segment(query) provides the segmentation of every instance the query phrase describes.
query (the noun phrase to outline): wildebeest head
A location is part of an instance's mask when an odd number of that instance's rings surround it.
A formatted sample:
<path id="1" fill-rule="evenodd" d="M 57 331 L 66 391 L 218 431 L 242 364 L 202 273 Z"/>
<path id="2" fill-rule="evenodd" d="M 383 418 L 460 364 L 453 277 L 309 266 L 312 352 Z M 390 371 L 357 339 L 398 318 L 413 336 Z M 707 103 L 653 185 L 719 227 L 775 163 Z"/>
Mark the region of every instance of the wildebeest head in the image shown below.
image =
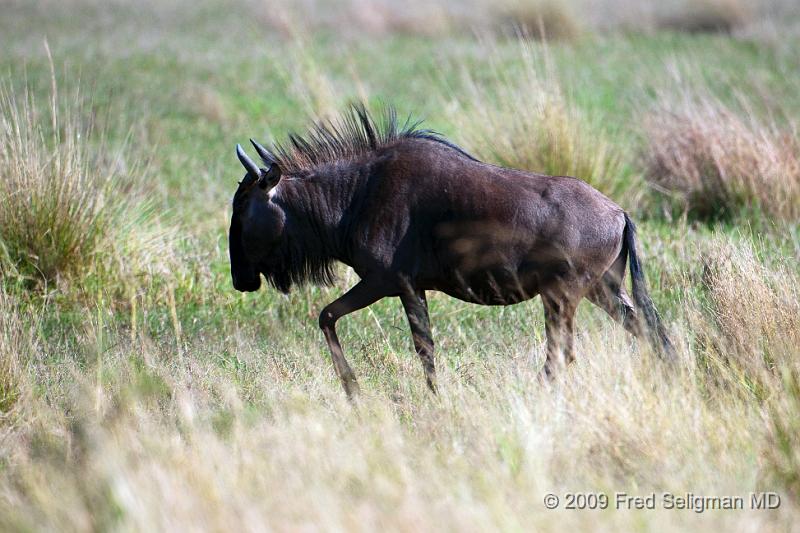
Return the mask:
<path id="1" fill-rule="evenodd" d="M 240 183 L 233 199 L 233 208 L 229 236 L 229 246 L 232 281 L 235 289 L 244 292 L 258 291 L 261 284 L 261 273 L 269 273 L 271 258 L 282 240 L 286 220 L 283 210 L 271 200 L 281 177 L 281 170 L 271 153 L 251 139 L 259 155 L 268 168 L 261 168 L 246 154 L 239 144 L 236 149 L 238 158 L 247 172 Z"/>

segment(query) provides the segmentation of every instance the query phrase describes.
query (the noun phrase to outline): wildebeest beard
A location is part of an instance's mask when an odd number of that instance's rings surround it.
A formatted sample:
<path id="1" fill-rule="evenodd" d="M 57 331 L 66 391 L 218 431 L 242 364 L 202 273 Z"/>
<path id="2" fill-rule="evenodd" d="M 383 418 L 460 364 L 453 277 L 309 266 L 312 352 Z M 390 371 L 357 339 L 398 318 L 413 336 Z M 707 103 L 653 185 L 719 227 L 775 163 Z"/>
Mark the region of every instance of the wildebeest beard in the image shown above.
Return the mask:
<path id="1" fill-rule="evenodd" d="M 308 243 L 301 243 L 296 240 L 287 237 L 262 271 L 268 283 L 284 294 L 288 294 L 293 284 L 302 285 L 310 282 L 315 285 L 331 286 L 336 278 L 333 257 L 323 249 L 316 249 Z"/>

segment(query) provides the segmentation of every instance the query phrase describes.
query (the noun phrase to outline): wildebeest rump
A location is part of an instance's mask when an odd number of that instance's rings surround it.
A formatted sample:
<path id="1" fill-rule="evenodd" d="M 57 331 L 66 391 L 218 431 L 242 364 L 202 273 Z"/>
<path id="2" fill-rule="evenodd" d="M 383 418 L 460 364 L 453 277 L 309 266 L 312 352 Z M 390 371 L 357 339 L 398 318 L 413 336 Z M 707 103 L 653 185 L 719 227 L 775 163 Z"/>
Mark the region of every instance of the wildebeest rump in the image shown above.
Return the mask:
<path id="1" fill-rule="evenodd" d="M 586 296 L 637 336 L 647 332 L 659 353 L 671 353 L 671 346 L 645 288 L 645 280 L 638 260 L 633 222 L 620 207 L 586 183 L 576 178 L 535 174 L 483 163 L 431 131 L 418 128 L 418 123 L 399 125 L 393 110 L 387 109 L 377 121 L 360 105 L 355 105 L 337 122 L 318 123 L 306 136 L 290 135 L 288 143 L 269 150 L 252 141 L 265 167 L 260 167 L 237 145 L 237 155 L 247 172 L 234 196 L 229 239 L 233 286 L 240 291 L 258 290 L 262 275 L 279 290 L 287 293 L 294 282 L 332 283 L 335 261 L 351 266 L 361 279 L 353 288 L 323 309 L 318 320 L 331 352 L 334 366 L 349 397 L 358 391 L 356 379 L 343 354 L 335 329 L 337 319 L 386 297 L 399 297 L 407 315 L 415 348 L 423 364 L 428 386 L 435 391 L 434 350 L 425 291 L 440 291 L 464 301 L 486 305 L 510 305 L 541 295 L 544 307 L 547 342 L 545 371 L 549 376 L 556 366 L 573 360 L 574 315 L 579 301 Z M 629 261 L 634 303 L 627 295 L 621 283 Z"/>

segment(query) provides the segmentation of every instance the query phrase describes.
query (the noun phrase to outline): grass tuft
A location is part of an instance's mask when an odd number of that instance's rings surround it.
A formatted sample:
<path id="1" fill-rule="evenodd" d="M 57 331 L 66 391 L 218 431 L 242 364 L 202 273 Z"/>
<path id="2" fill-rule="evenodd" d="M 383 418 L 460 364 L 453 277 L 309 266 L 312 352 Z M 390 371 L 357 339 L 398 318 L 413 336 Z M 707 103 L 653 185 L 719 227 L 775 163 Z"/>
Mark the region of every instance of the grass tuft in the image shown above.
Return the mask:
<path id="1" fill-rule="evenodd" d="M 658 188 L 674 198 L 682 209 L 700 218 L 730 217 L 746 211 L 760 210 L 771 217 L 791 221 L 800 218 L 800 147 L 793 126 L 781 127 L 775 122 L 759 118 L 752 112 L 739 113 L 709 94 L 699 93 L 680 97 L 662 96 L 646 122 L 647 149 L 645 155 L 648 179 Z"/>
<path id="2" fill-rule="evenodd" d="M 495 15 L 503 32 L 512 34 L 517 33 L 523 37 L 538 40 L 569 40 L 577 38 L 581 32 L 581 28 L 575 16 L 573 4 L 555 0 L 507 0 L 498 4 L 494 9 L 497 13 Z"/>
<path id="3" fill-rule="evenodd" d="M 658 27 L 662 29 L 692 33 L 713 33 L 717 32 L 730 33 L 752 21 L 755 14 L 751 6 L 742 0 L 691 0 L 677 5 L 671 10 L 666 10 L 657 21 Z"/>
<path id="4" fill-rule="evenodd" d="M 161 226 L 152 207 L 142 200 L 137 189 L 141 170 L 138 164 L 129 164 L 126 159 L 132 148 L 125 142 L 112 145 L 94 112 L 90 112 L 79 91 L 69 98 L 61 98 L 53 79 L 49 103 L 42 106 L 27 89 L 17 90 L 7 87 L 0 90 L 0 195 L 5 199 L 0 205 L 0 271 L 6 285 L 13 284 L 29 290 L 41 291 L 55 287 L 76 287 L 78 291 L 95 290 L 87 281 L 95 279 L 104 292 L 108 288 L 124 297 L 131 291 L 126 286 L 132 283 L 138 287 L 168 271 L 175 258 L 175 231 Z"/>
<path id="5" fill-rule="evenodd" d="M 101 141 L 97 150 L 90 143 L 96 136 L 95 125 L 82 114 L 64 110 L 54 88 L 50 105 L 42 109 L 28 91 L 17 92 L 7 88 L 0 91 L 0 195 L 5 199 L 0 205 L 0 245 L 3 253 L 2 268 L 5 276 L 11 275 L 23 279 L 27 285 L 55 282 L 60 278 L 80 276 L 94 261 L 107 242 L 123 206 L 124 192 L 119 175 L 123 172 L 122 162 L 109 153 Z"/>

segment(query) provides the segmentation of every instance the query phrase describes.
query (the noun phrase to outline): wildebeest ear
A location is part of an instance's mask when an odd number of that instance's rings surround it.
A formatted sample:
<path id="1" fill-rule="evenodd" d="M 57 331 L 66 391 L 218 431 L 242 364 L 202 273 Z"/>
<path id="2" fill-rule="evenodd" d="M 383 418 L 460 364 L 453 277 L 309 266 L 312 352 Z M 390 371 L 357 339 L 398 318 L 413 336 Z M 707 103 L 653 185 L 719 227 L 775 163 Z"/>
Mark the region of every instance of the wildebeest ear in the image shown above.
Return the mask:
<path id="1" fill-rule="evenodd" d="M 237 155 L 244 168 L 247 170 L 248 174 L 256 178 L 261 177 L 261 171 L 253 160 L 245 153 L 240 144 L 237 144 L 236 149 Z"/>
<path id="2" fill-rule="evenodd" d="M 258 186 L 264 190 L 269 190 L 275 187 L 281 179 L 281 171 L 279 166 L 274 162 L 268 169 L 261 169 L 261 175 L 258 181 Z"/>

